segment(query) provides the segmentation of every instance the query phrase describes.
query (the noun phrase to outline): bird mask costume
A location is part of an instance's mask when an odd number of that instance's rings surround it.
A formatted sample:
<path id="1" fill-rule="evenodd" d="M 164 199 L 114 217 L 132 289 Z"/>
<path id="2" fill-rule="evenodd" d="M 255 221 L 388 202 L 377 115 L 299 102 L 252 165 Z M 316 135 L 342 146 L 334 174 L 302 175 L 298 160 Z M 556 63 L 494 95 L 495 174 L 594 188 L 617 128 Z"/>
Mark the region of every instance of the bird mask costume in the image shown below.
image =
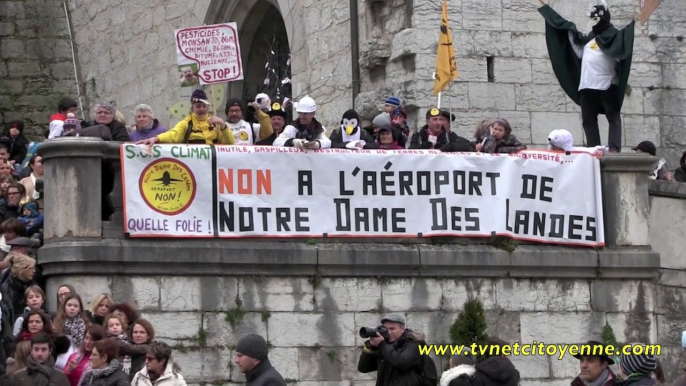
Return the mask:
<path id="1" fill-rule="evenodd" d="M 343 135 L 344 140 L 346 142 L 360 139 L 359 130 L 360 130 L 359 126 L 360 120 L 358 113 L 354 110 L 350 109 L 344 113 L 341 122 L 341 128 Z"/>

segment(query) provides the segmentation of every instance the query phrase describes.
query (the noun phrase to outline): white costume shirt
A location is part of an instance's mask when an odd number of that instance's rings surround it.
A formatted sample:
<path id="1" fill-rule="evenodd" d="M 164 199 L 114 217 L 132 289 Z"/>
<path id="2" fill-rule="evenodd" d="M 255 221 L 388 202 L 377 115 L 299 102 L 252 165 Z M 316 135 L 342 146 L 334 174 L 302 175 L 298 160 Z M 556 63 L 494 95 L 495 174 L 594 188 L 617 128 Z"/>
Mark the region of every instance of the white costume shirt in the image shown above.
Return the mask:
<path id="1" fill-rule="evenodd" d="M 252 123 L 252 129 L 250 123 L 243 120 L 238 121 L 240 122 L 234 123 L 226 122 L 227 125 L 233 132 L 235 140 L 235 145 L 244 146 L 254 145 L 259 140 L 260 124 L 258 123 Z"/>
<path id="2" fill-rule="evenodd" d="M 608 90 L 612 84 L 618 84 L 619 78 L 617 72 L 617 60 L 604 53 L 594 38 L 582 47 L 574 43 L 570 30 L 569 38 L 576 55 L 582 60 L 581 77 L 578 90 L 590 89 L 595 90 Z"/>

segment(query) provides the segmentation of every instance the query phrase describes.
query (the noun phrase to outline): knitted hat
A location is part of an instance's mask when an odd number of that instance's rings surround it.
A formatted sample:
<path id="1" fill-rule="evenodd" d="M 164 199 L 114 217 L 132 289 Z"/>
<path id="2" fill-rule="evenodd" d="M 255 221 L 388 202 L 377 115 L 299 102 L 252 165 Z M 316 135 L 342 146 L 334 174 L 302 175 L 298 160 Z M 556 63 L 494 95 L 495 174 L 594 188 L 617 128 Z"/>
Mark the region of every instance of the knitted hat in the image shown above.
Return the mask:
<path id="1" fill-rule="evenodd" d="M 65 120 L 64 125 L 63 124 L 64 129 L 74 129 L 78 131 L 80 128 L 80 120 L 77 119 L 73 113 L 68 113 L 67 115 L 67 119 Z"/>
<path id="2" fill-rule="evenodd" d="M 261 361 L 268 359 L 268 346 L 264 338 L 259 335 L 253 334 L 249 334 L 239 340 L 236 346 L 236 352 Z"/>
<path id="3" fill-rule="evenodd" d="M 236 98 L 232 98 L 228 100 L 226 105 L 225 112 L 228 116 L 228 113 L 231 107 L 237 107 L 241 108 L 241 111 L 243 111 L 243 105 L 241 100 Z"/>
<path id="4" fill-rule="evenodd" d="M 642 374 L 649 375 L 657 368 L 657 358 L 653 355 L 649 355 L 644 353 L 640 355 L 630 354 L 632 355 L 626 355 L 623 353 L 620 360 L 620 367 L 623 373 L 629 376 L 633 374 Z M 636 344 L 631 347 L 642 346 L 645 350 L 645 345 L 640 344 Z"/>
<path id="5" fill-rule="evenodd" d="M 383 113 L 378 115 L 373 119 L 372 124 L 381 128 L 391 128 L 392 124 L 390 116 L 388 113 Z"/>
<path id="6" fill-rule="evenodd" d="M 23 131 L 25 126 L 22 120 L 16 120 L 11 122 L 10 122 L 9 126 L 10 130 L 11 128 L 15 128 L 19 131 L 20 135 Z"/>
<path id="7" fill-rule="evenodd" d="M 32 216 L 37 216 L 39 213 L 38 205 L 34 202 L 32 201 L 23 205 L 22 209 L 21 207 L 21 212 L 22 212 L 27 209 L 30 211 L 31 211 Z"/>
<path id="8" fill-rule="evenodd" d="M 196 89 L 192 94 L 191 99 L 191 104 L 200 102 L 205 104 L 207 105 L 211 104 L 207 101 L 207 98 L 206 93 L 202 90 L 200 89 Z"/>
<path id="9" fill-rule="evenodd" d="M 401 102 L 400 99 L 394 96 L 390 96 L 385 100 L 385 104 L 387 105 L 391 105 L 396 107 L 400 107 L 401 106 Z"/>
<path id="10" fill-rule="evenodd" d="M 404 108 L 402 107 L 398 107 L 394 110 L 393 115 L 394 116 L 403 116 L 406 120 L 407 118 L 407 114 Z"/>

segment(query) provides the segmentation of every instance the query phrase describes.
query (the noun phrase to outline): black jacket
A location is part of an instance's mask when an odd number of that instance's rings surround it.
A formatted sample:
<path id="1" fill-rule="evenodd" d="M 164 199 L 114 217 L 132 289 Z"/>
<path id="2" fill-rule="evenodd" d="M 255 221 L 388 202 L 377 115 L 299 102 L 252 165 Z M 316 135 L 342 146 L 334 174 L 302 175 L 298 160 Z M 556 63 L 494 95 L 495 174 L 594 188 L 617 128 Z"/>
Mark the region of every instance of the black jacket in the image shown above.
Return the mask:
<path id="1" fill-rule="evenodd" d="M 10 160 L 14 160 L 17 164 L 21 164 L 24 160 L 27 154 L 29 142 L 21 133 L 17 138 L 13 139 L 8 135 L 0 136 L 0 143 L 4 143 L 9 147 Z"/>
<path id="2" fill-rule="evenodd" d="M 622 381 L 616 383 L 616 386 L 661 386 L 660 382 L 652 378 L 648 375 L 644 376 L 632 377 Z"/>
<path id="3" fill-rule="evenodd" d="M 298 130 L 296 133 L 295 138 L 288 139 L 284 144 L 285 147 L 293 147 L 293 139 L 304 139 L 308 141 L 312 141 L 317 140 L 321 134 L 325 131 L 321 123 L 314 118 L 313 119 L 315 129 L 311 131 L 307 128 L 301 125 L 298 119 L 289 124 Z"/>
<path id="4" fill-rule="evenodd" d="M 20 209 L 17 205 L 17 207 L 12 207 L 8 206 L 6 202 L 3 201 L 0 205 L 0 223 L 12 218 L 18 218 Z"/>
<path id="5" fill-rule="evenodd" d="M 675 181 L 680 182 L 686 182 L 686 153 L 685 151 L 680 159 L 680 168 L 676 169 L 673 176 Z"/>
<path id="6" fill-rule="evenodd" d="M 422 129 L 414 134 L 411 139 L 410 149 L 437 149 L 446 152 L 472 152 L 475 150 L 472 144 L 466 139 L 457 135 L 455 132 L 443 130 L 440 136 L 438 136 L 435 147 L 429 140 L 429 134 L 428 127 L 426 124 Z"/>
<path id="7" fill-rule="evenodd" d="M 121 370 L 118 370 L 106 377 L 101 378 L 91 383 L 84 381 L 84 384 L 88 386 L 130 386 L 131 382 L 128 375 Z"/>
<path id="8" fill-rule="evenodd" d="M 286 386 L 286 382 L 280 374 L 273 367 L 267 358 L 259 363 L 256 367 L 246 374 L 247 386 Z"/>
<path id="9" fill-rule="evenodd" d="M 27 288 L 35 283 L 34 281 L 26 282 L 20 281 L 17 277 L 10 275 L 0 286 L 0 291 L 2 294 L 2 301 L 11 308 L 9 317 L 12 324 L 13 325 L 16 320 L 23 312 L 26 306 L 24 299 L 24 293 Z M 3 319 L 6 317 L 3 313 Z"/>
<path id="10" fill-rule="evenodd" d="M 275 133 L 273 133 L 268 137 L 255 143 L 255 145 L 262 146 L 272 146 L 274 142 L 278 135 Z"/>
<path id="11" fill-rule="evenodd" d="M 460 365 L 443 372 L 440 381 L 440 385 L 457 386 L 472 386 L 474 381 L 474 376 L 475 370 L 474 366 L 470 365 Z"/>
<path id="12" fill-rule="evenodd" d="M 474 375 L 474 386 L 518 386 L 520 378 L 520 375 L 510 360 L 506 357 L 500 356 L 492 357 L 476 364 L 476 371 Z"/>
<path id="13" fill-rule="evenodd" d="M 345 149 L 348 142 L 344 142 L 343 138 L 342 129 L 339 127 L 333 130 L 329 138 L 331 141 L 331 148 L 340 148 Z M 360 132 L 360 139 L 366 142 L 364 149 L 377 149 L 378 147 L 376 143 L 375 138 L 366 131 L 358 127 L 359 128 L 355 128 Z"/>
<path id="14" fill-rule="evenodd" d="M 420 375 L 422 358 L 419 352 L 419 345 L 425 344 L 423 334 L 416 333 L 408 329 L 406 329 L 402 336 L 394 343 L 381 342 L 377 348 L 370 346 L 368 340 L 358 362 L 358 371 L 362 373 L 367 373 L 377 371 L 377 377 L 376 386 L 420 386 L 422 381 Z"/>

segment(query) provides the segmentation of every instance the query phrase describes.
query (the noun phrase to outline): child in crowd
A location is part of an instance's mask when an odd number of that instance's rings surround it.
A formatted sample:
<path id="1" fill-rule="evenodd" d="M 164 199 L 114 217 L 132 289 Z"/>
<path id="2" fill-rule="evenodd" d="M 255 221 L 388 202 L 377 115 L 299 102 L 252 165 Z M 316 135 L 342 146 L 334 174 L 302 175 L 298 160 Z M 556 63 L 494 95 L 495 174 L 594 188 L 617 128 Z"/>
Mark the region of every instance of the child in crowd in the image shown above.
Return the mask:
<path id="1" fill-rule="evenodd" d="M 62 98 L 58 103 L 58 113 L 53 114 L 50 118 L 49 130 L 46 133 L 46 137 L 49 139 L 56 138 L 64 135 L 64 124 L 68 117 L 68 113 L 75 113 L 77 109 L 77 105 L 76 101 L 70 98 Z"/>
<path id="2" fill-rule="evenodd" d="M 499 118 L 492 121 L 490 128 L 490 134 L 483 143 L 476 144 L 477 151 L 484 153 L 514 153 L 526 149 L 526 146 L 520 143 L 512 133 L 511 127 L 508 121 L 501 118 Z"/>
<path id="3" fill-rule="evenodd" d="M 33 285 L 28 287 L 25 291 L 24 296 L 24 300 L 27 305 L 24 310 L 24 312 L 15 322 L 13 330 L 13 333 L 16 339 L 19 335 L 21 331 L 24 320 L 29 311 L 33 309 L 41 309 L 44 303 L 45 299 L 45 293 L 38 285 Z"/>
<path id="4" fill-rule="evenodd" d="M 35 239 L 40 240 L 40 231 L 43 227 L 43 223 L 44 219 L 43 216 L 39 211 L 38 206 L 35 202 L 31 201 L 23 205 L 20 214 L 19 220 L 25 225 L 26 229 L 26 235 L 31 238 Z"/>
<path id="5" fill-rule="evenodd" d="M 22 121 L 19 120 L 10 122 L 7 134 L 0 137 L 0 143 L 4 143 L 8 147 L 9 155 L 9 163 L 18 173 L 21 169 L 22 163 L 26 157 L 29 144 L 29 141 L 23 136 L 24 124 Z"/>
<path id="6" fill-rule="evenodd" d="M 127 325 L 123 318 L 110 314 L 104 318 L 104 323 L 108 337 L 119 341 L 123 343 L 128 343 Z M 125 356 L 122 360 L 122 371 L 129 375 L 131 368 L 131 356 Z"/>

